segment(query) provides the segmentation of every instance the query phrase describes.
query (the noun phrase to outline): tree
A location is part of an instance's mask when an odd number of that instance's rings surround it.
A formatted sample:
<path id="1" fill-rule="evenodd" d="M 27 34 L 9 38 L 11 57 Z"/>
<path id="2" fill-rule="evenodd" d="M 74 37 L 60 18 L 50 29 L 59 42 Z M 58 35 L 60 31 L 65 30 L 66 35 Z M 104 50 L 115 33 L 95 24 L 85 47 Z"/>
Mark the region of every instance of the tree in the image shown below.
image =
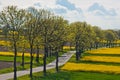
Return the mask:
<path id="1" fill-rule="evenodd" d="M 83 45 L 85 42 L 85 38 L 84 38 L 86 34 L 86 29 L 87 25 L 86 22 L 75 22 L 70 24 L 72 32 L 74 36 L 74 38 L 73 38 L 75 43 L 76 55 L 76 60 L 78 61 L 80 58 L 82 50 L 81 52 L 82 48 L 83 50 Z"/>
<path id="2" fill-rule="evenodd" d="M 39 37 L 36 37 L 35 42 L 36 54 L 36 62 L 39 63 L 39 57 L 40 47 L 41 49 L 43 42 L 42 44 L 42 40 L 41 36 L 37 36 Z"/>
<path id="3" fill-rule="evenodd" d="M 74 46 L 74 35 L 75 35 L 73 31 L 74 27 L 73 29 L 73 26 L 71 26 L 68 24 L 67 24 L 66 28 L 65 32 L 66 30 L 66 35 L 65 40 L 68 45 L 69 43 L 70 49 L 71 51 L 71 47 Z"/>
<path id="4" fill-rule="evenodd" d="M 24 34 L 26 33 L 22 34 L 21 33 L 20 40 L 18 42 L 18 46 L 20 50 L 18 51 L 22 52 L 22 60 L 21 65 L 23 68 L 24 69 L 25 60 L 24 59 L 24 55 L 27 48 L 29 48 L 29 46 L 27 40 L 25 40 Z M 24 32 L 23 30 L 22 32 Z"/>
<path id="5" fill-rule="evenodd" d="M 118 41 L 116 41 L 116 45 L 118 45 L 118 43 L 120 47 L 120 42 L 119 43 L 120 37 L 120 30 L 115 30 L 116 33 L 118 37 Z"/>
<path id="6" fill-rule="evenodd" d="M 26 18 L 25 23 L 25 24 L 23 28 L 23 32 L 24 30 L 25 32 L 24 36 L 27 41 L 28 41 L 30 48 L 30 76 L 32 79 L 32 73 L 33 59 L 33 48 L 35 45 L 35 40 L 38 36 L 41 30 L 40 26 L 42 25 L 41 21 L 41 17 L 42 13 L 43 10 L 38 11 L 38 10 L 34 8 L 30 8 L 26 11 L 26 15 L 24 16 L 26 16 L 25 20 Z"/>
<path id="7" fill-rule="evenodd" d="M 14 50 L 14 80 L 17 80 L 17 75 L 16 71 L 17 71 L 16 63 L 17 51 L 18 51 L 17 48 L 17 43 L 19 40 L 20 35 L 21 31 L 21 29 L 24 23 L 24 19 L 25 19 L 23 15 L 25 14 L 25 11 L 21 9 L 19 9 L 15 6 L 9 6 L 5 8 L 0 14 L 0 24 L 5 26 L 6 28 L 4 29 L 8 30 L 7 35 L 7 37 L 12 44 L 12 46 Z"/>
<path id="8" fill-rule="evenodd" d="M 52 32 L 49 32 L 52 30 L 50 24 L 51 26 L 51 19 L 52 13 L 46 10 L 43 10 L 42 15 L 43 13 L 42 18 L 43 22 L 41 28 L 42 29 L 41 33 L 40 33 L 43 41 L 41 42 L 43 42 L 44 50 L 43 64 L 43 71 L 45 77 L 46 75 L 46 60 L 48 53 L 48 49 L 49 41 L 48 40 L 50 36 L 49 34 L 52 34 Z"/>
<path id="9" fill-rule="evenodd" d="M 52 38 L 50 42 L 54 42 L 55 51 L 56 57 L 56 71 L 58 72 L 59 71 L 58 66 L 58 58 L 59 54 L 58 54 L 60 50 L 58 50 L 62 47 L 60 46 L 64 47 L 62 45 L 64 41 L 64 37 L 67 36 L 65 34 L 65 30 L 66 28 L 65 27 L 67 23 L 66 22 L 62 17 L 56 16 L 57 17 L 53 18 L 55 20 L 52 21 L 53 25 L 53 30 L 54 30 L 52 34 Z M 50 38 L 49 37 L 49 39 L 50 39 Z"/>
<path id="10" fill-rule="evenodd" d="M 116 30 L 118 31 L 115 31 L 118 36 L 119 40 L 120 38 L 120 30 Z"/>
<path id="11" fill-rule="evenodd" d="M 112 42 L 116 40 L 117 38 L 118 40 L 118 37 L 116 33 L 112 30 L 106 30 L 105 33 L 105 37 L 107 41 L 107 43 L 109 47 L 112 47 Z"/>
<path id="12" fill-rule="evenodd" d="M 94 26 L 93 29 L 96 34 L 95 42 L 95 46 L 96 50 L 100 45 L 100 41 L 101 43 L 103 39 L 104 41 L 104 34 L 103 30 L 101 30 L 98 26 Z"/>
<path id="13" fill-rule="evenodd" d="M 92 26 L 91 25 L 87 25 L 86 29 L 86 33 L 84 45 L 87 50 L 88 47 L 91 51 L 91 47 L 92 48 L 95 41 L 96 35 L 96 34 Z"/>

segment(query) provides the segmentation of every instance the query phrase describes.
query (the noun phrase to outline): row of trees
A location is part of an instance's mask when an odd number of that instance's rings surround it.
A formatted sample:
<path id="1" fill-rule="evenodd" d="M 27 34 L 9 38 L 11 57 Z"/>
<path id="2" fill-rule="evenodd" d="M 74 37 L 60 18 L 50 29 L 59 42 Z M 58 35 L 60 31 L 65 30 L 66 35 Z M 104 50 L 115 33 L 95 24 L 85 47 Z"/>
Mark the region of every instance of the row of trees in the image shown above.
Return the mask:
<path id="1" fill-rule="evenodd" d="M 97 26 L 90 26 L 92 25 L 85 23 L 87 22 L 74 22 L 70 24 L 68 28 L 70 29 L 67 29 L 69 33 L 69 35 L 67 35 L 68 40 L 69 38 L 68 42 L 70 42 L 70 44 L 75 46 L 76 48 L 75 47 L 76 51 L 76 60 L 78 61 L 80 59 L 81 55 L 81 53 L 85 52 L 84 51 L 89 49 L 90 51 L 92 48 L 96 48 L 97 49 L 99 47 L 109 47 L 120 46 L 118 45 L 119 41 L 118 41 L 120 37 L 120 31 L 118 30 L 103 30 L 101 29 Z"/>
<path id="2" fill-rule="evenodd" d="M 96 26 L 90 26 L 92 25 L 85 23 L 87 22 L 74 22 L 69 24 L 68 21 L 59 16 L 57 16 L 49 11 L 42 9 L 38 9 L 40 10 L 31 7 L 26 10 L 23 9 L 19 9 L 15 6 L 9 6 L 5 8 L 0 13 L 0 20 L 1 28 L 3 33 L 2 34 L 7 37 L 7 40 L 9 40 L 14 51 L 14 80 L 17 80 L 16 71 L 17 71 L 16 62 L 17 53 L 19 50 L 20 48 L 23 52 L 22 57 L 22 64 L 24 67 L 24 53 L 26 48 L 29 48 L 30 50 L 30 76 L 32 79 L 32 74 L 33 58 L 33 54 L 35 47 L 37 50 L 37 55 L 36 60 L 39 64 L 39 50 L 42 45 L 44 52 L 43 62 L 44 64 L 43 71 L 45 76 L 46 74 L 46 58 L 54 53 L 56 54 L 56 71 L 58 71 L 58 52 L 64 48 L 62 47 L 66 44 L 64 43 L 69 43 L 71 47 L 72 46 L 75 46 L 76 52 L 76 58 L 77 62 L 80 58 L 81 57 L 81 53 L 85 50 L 95 48 L 106 46 L 107 47 L 112 47 L 116 40 L 117 41 L 120 37 L 120 31 L 110 30 L 103 30 Z"/>
<path id="3" fill-rule="evenodd" d="M 62 17 L 54 15 L 54 14 L 49 11 L 42 9 L 38 10 L 34 8 L 28 8 L 27 10 L 19 9 L 15 6 L 8 6 L 8 7 L 4 9 L 4 10 L 0 12 L 0 23 L 2 27 L 3 33 L 11 43 L 11 47 L 13 48 L 14 52 L 14 80 L 18 79 L 17 78 L 16 70 L 17 72 L 16 62 L 17 52 L 20 50 L 17 50 L 21 47 L 19 46 L 20 44 L 23 51 L 25 50 L 26 46 L 26 42 L 28 47 L 29 45 L 30 51 L 30 76 L 32 79 L 32 75 L 33 57 L 33 50 L 35 46 L 37 49 L 37 56 L 36 61 L 39 62 L 39 50 L 40 46 L 43 46 L 44 48 L 44 54 L 43 61 L 44 65 L 43 72 L 44 70 L 44 75 L 46 75 L 46 58 L 53 49 L 56 54 L 57 61 L 56 64 L 56 69 L 58 72 L 58 52 L 61 46 L 62 46 L 63 40 L 64 42 L 63 36 L 65 36 L 65 27 L 67 23 Z M 24 51 L 23 53 L 22 57 L 23 61 L 22 64 L 24 67 Z"/>

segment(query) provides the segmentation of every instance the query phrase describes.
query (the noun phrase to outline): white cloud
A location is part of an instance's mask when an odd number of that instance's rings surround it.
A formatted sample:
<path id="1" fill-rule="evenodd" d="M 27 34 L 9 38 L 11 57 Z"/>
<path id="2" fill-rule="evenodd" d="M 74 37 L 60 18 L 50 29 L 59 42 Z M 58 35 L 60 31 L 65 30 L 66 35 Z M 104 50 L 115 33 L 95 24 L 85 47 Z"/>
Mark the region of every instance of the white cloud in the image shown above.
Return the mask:
<path id="1" fill-rule="evenodd" d="M 120 29 L 119 24 L 120 26 L 120 15 L 114 16 L 103 16 L 105 17 L 101 16 L 96 16 L 90 13 L 86 13 L 85 16 L 87 16 L 86 19 L 87 22 L 93 25 L 96 25 L 102 28 L 103 29 Z"/>
<path id="2" fill-rule="evenodd" d="M 61 12 L 61 13 L 58 14 L 64 17 L 64 18 L 69 20 L 70 22 L 77 21 L 86 21 L 90 24 L 95 25 L 97 25 L 103 28 L 104 29 L 110 28 L 114 29 L 115 28 L 119 28 L 120 30 L 119 24 L 120 26 L 120 4 L 119 6 L 120 0 L 108 0 L 110 1 L 106 0 L 68 0 L 69 2 L 75 6 L 75 10 L 69 10 L 65 7 L 60 5 L 57 5 L 56 2 L 58 0 L 0 0 L 0 10 L 2 10 L 2 8 L 7 6 L 10 5 L 15 5 L 21 8 L 27 8 L 31 6 L 33 6 L 35 5 L 33 4 L 39 3 L 40 5 L 41 6 L 36 6 L 34 7 L 39 8 L 43 8 L 51 10 L 55 11 L 54 10 L 56 9 L 61 10 L 57 12 Z M 103 14 L 103 12 L 99 10 L 93 11 L 93 13 L 90 12 L 89 14 L 88 9 L 91 5 L 95 4 L 93 3 L 97 3 L 103 6 L 106 10 L 107 11 L 111 14 L 113 14 L 112 11 L 114 12 L 114 11 L 118 14 L 115 16 L 107 16 L 109 15 L 99 16 L 94 15 L 92 14 L 99 13 Z M 62 11 L 62 9 L 66 11 L 65 13 L 62 13 Z"/>
<path id="3" fill-rule="evenodd" d="M 68 10 L 66 14 L 63 14 L 64 18 L 70 21 L 70 22 L 79 21 L 84 21 L 85 19 L 84 15 L 81 13 L 80 13 L 76 10 L 70 11 Z"/>
<path id="4" fill-rule="evenodd" d="M 120 27 L 120 4 L 119 6 L 120 0 L 108 0 L 110 1 L 106 0 L 68 0 L 70 1 L 75 4 L 76 4 L 76 6 L 81 8 L 83 11 L 83 13 L 85 17 L 85 21 L 86 21 L 90 24 L 99 26 L 103 29 L 109 29 L 107 28 L 114 29 L 115 28 L 120 29 L 119 25 Z M 97 16 L 93 14 L 99 13 L 103 14 L 105 13 L 99 10 L 93 11 L 93 13 L 89 13 L 87 10 L 90 6 L 94 4 L 94 3 L 98 3 L 103 6 L 104 6 L 104 7 L 109 14 L 110 15 Z M 115 11 L 117 15 L 116 16 L 112 16 L 112 15 Z M 114 9 L 113 10 L 113 11 L 110 10 Z"/>
<path id="5" fill-rule="evenodd" d="M 38 0 L 0 0 L 2 7 L 3 8 L 8 6 L 13 5 L 17 6 L 21 8 L 26 8 L 32 6 L 35 2 L 36 1 Z M 1 9 L 0 8 L 0 10 L 1 10 Z"/>
<path id="6" fill-rule="evenodd" d="M 96 3 L 92 4 L 88 9 L 88 12 L 90 12 L 94 14 L 94 15 L 101 16 L 116 16 L 117 14 L 115 9 L 114 8 L 108 9 L 107 9 L 102 5 L 98 3 Z"/>
<path id="7" fill-rule="evenodd" d="M 68 0 L 73 3 L 77 6 L 83 8 L 81 9 L 86 9 L 91 5 L 94 3 L 96 3 L 96 2 L 101 4 L 107 8 L 120 8 L 120 4 L 119 6 L 120 0 L 108 0 L 110 1 L 106 0 Z"/>

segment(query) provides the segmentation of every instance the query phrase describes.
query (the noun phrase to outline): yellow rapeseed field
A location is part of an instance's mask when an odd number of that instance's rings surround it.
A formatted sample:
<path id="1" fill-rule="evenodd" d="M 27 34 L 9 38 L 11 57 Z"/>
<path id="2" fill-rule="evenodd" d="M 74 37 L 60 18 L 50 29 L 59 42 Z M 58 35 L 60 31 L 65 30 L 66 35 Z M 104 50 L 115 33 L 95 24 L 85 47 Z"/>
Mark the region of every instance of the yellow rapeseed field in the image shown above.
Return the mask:
<path id="1" fill-rule="evenodd" d="M 63 49 L 65 49 L 69 50 L 70 48 L 70 46 L 63 46 Z M 75 47 L 71 47 L 71 49 L 75 49 Z"/>
<path id="2" fill-rule="evenodd" d="M 8 41 L 1 40 L 0 43 L 0 45 L 5 46 L 9 46 L 10 44 L 10 42 Z"/>
<path id="3" fill-rule="evenodd" d="M 0 55 L 5 56 L 14 56 L 14 53 L 12 52 L 0 52 Z M 30 57 L 30 53 L 25 53 L 24 56 L 29 57 Z M 17 53 L 17 56 L 22 56 L 22 53 Z M 43 57 L 43 55 L 41 54 L 38 56 Z M 36 54 L 33 54 L 34 57 L 36 57 Z"/>
<path id="4" fill-rule="evenodd" d="M 71 63 L 69 62 L 65 64 L 61 69 L 64 70 L 77 71 L 87 71 L 98 72 L 109 73 L 120 74 L 120 66 L 116 66 L 108 65 L 110 66 L 106 65 L 101 65 L 91 64 L 77 63 Z"/>
<path id="5" fill-rule="evenodd" d="M 115 41 L 118 43 L 120 43 L 120 40 Z"/>
<path id="6" fill-rule="evenodd" d="M 94 50 L 88 51 L 87 52 L 91 54 L 120 54 L 120 47 L 115 47 L 117 48 L 102 48 Z"/>
<path id="7" fill-rule="evenodd" d="M 86 56 L 82 58 L 82 60 L 87 61 L 92 61 L 103 62 L 107 62 L 120 63 L 120 57 L 116 57 L 104 56 Z"/>

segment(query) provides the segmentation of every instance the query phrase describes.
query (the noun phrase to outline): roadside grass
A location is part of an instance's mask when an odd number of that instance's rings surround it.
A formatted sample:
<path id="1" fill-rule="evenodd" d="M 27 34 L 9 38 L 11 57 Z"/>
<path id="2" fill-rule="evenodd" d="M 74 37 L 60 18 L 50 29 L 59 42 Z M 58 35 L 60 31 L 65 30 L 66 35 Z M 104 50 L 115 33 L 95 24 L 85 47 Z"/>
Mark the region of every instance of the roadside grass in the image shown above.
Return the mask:
<path id="1" fill-rule="evenodd" d="M 32 80 L 120 80 L 120 74 L 108 73 L 97 72 L 87 71 L 74 71 L 60 70 L 60 72 L 58 73 L 55 72 L 55 69 L 51 69 L 53 70 L 48 70 L 47 72 L 47 76 L 43 76 L 43 72 L 36 73 L 32 74 L 34 75 Z M 93 64 L 100 65 L 104 65 L 111 66 L 111 65 L 120 67 L 120 64 L 119 63 L 107 62 L 90 61 L 83 61 L 85 60 L 76 61 L 75 55 L 73 55 L 71 59 L 68 61 L 70 62 L 78 64 L 81 63 L 89 64 L 93 65 L 91 64 L 95 65 Z M 95 54 L 84 53 L 81 58 L 83 58 L 85 56 L 99 56 L 103 57 L 101 56 L 116 57 L 120 57 L 120 54 L 116 54 L 112 53 L 108 54 L 109 53 L 105 54 L 102 54 L 98 53 L 100 54 L 95 53 Z M 18 80 L 25 80 L 23 79 L 27 80 L 31 80 L 29 77 L 29 75 L 24 75 L 26 76 L 19 77 Z"/>
<path id="2" fill-rule="evenodd" d="M 47 71 L 47 76 L 43 76 L 43 72 L 34 73 L 33 76 L 32 80 L 119 80 L 120 78 L 120 76 L 118 75 L 112 74 L 108 74 L 95 72 L 91 72 L 77 71 L 62 71 L 61 69 L 61 71 L 57 73 L 56 74 L 55 69 L 52 69 Z M 19 77 L 18 80 L 31 80 L 29 76 L 30 75 L 24 75 L 26 76 Z M 9 79 L 12 80 L 14 79 Z"/>

